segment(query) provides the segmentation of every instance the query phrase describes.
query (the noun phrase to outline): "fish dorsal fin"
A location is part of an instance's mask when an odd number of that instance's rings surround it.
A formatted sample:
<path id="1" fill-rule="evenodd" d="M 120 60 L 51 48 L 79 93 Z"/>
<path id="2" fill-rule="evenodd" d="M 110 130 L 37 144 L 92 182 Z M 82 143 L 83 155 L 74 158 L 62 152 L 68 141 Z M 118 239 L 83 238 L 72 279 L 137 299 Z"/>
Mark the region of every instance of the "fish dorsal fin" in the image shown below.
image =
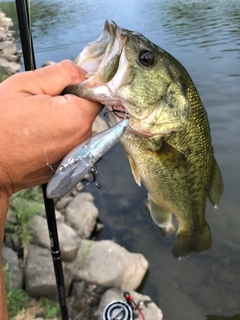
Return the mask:
<path id="1" fill-rule="evenodd" d="M 127 154 L 128 159 L 130 164 L 131 170 L 134 177 L 136 183 L 140 186 L 141 186 L 141 179 L 139 171 L 137 166 L 134 160 L 130 154 Z"/>
<path id="2" fill-rule="evenodd" d="M 223 182 L 221 173 L 215 158 L 213 158 L 212 172 L 211 176 L 209 194 L 208 192 L 208 197 L 210 201 L 216 209 L 221 199 L 223 191 Z"/>
<path id="3" fill-rule="evenodd" d="M 155 223 L 162 228 L 168 225 L 171 220 L 172 216 L 172 214 L 170 210 L 165 208 L 164 207 L 157 204 L 150 198 L 149 197 L 148 203 L 148 207 L 152 218 Z"/>

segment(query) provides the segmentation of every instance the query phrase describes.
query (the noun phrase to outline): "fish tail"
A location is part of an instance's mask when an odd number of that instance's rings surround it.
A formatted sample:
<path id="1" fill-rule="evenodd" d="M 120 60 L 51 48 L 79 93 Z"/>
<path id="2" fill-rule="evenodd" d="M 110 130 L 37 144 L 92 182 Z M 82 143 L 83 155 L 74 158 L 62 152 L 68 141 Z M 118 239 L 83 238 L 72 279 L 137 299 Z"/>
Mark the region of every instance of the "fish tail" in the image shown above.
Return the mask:
<path id="1" fill-rule="evenodd" d="M 179 232 L 176 236 L 172 251 L 174 257 L 177 258 L 183 258 L 187 256 L 192 252 L 200 253 L 206 251 L 211 248 L 212 243 L 211 232 L 208 224 L 207 221 L 203 229 L 199 232 L 195 234 L 186 235 L 186 234 Z"/>

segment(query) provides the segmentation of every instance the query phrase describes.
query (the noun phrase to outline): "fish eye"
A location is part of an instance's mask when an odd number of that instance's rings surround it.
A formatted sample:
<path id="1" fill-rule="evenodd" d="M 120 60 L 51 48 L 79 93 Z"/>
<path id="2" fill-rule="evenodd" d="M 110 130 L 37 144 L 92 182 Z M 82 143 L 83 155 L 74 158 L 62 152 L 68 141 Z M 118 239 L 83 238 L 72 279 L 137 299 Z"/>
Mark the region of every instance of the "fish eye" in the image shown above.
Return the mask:
<path id="1" fill-rule="evenodd" d="M 151 67 L 154 63 L 155 60 L 154 53 L 148 50 L 144 50 L 140 52 L 139 55 L 138 60 L 139 58 L 139 63 L 146 67 Z"/>

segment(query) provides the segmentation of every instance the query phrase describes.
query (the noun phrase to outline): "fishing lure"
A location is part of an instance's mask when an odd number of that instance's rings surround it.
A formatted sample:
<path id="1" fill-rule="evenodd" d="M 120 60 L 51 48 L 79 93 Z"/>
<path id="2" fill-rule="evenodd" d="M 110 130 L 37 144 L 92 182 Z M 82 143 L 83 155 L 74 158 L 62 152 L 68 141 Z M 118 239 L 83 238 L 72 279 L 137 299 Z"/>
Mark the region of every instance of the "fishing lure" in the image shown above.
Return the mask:
<path id="1" fill-rule="evenodd" d="M 66 194 L 72 189 L 85 177 L 87 173 L 92 173 L 95 180 L 96 171 L 94 167 L 95 163 L 115 144 L 120 140 L 124 133 L 128 125 L 129 119 L 127 117 L 112 127 L 92 137 L 75 148 L 67 154 L 60 164 L 55 173 L 48 183 L 46 191 L 47 191 L 47 197 L 50 199 L 58 198 L 62 197 Z"/>

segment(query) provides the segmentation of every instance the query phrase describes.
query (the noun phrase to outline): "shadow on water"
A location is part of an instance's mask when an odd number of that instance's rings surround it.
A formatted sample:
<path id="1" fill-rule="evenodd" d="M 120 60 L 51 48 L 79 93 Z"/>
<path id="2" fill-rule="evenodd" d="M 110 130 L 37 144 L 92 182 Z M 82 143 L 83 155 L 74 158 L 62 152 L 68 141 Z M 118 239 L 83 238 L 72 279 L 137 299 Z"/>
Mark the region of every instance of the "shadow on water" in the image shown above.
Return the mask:
<path id="1" fill-rule="evenodd" d="M 212 230 L 213 248 L 202 255 L 193 254 L 188 258 L 180 261 L 173 258 L 171 252 L 173 238 L 164 237 L 145 209 L 145 201 L 148 193 L 144 187 L 140 188 L 134 182 L 127 160 L 121 147 L 117 145 L 105 155 L 98 166 L 99 178 L 102 187 L 99 191 L 93 186 L 89 186 L 85 190 L 93 193 L 104 227 L 98 239 L 112 239 L 132 252 L 142 253 L 149 260 L 149 272 L 141 289 L 142 293 L 150 296 L 163 309 L 164 319 L 171 320 L 203 320 L 240 319 L 239 289 L 240 285 L 239 269 L 240 263 L 239 249 L 240 237 L 239 229 L 240 225 L 240 200 L 239 196 L 240 184 L 240 146 L 239 142 L 240 130 L 239 122 L 240 116 L 239 84 L 240 30 L 240 9 L 238 0 L 220 0 L 215 2 L 186 0 L 151 0 L 147 1 L 139 0 L 115 0 L 69 1 L 51 0 L 47 1 L 33 0 L 32 5 L 34 40 L 37 64 L 41 65 L 46 60 L 74 59 L 89 41 L 95 40 L 101 33 L 105 19 L 111 19 L 124 28 L 140 32 L 178 59 L 188 71 L 196 85 L 208 114 L 215 154 L 223 175 L 225 191 L 219 210 L 215 210 L 207 204 L 206 216 Z M 14 1 L 0 2 L 1 9 L 14 18 Z"/>
<path id="2" fill-rule="evenodd" d="M 232 316 L 228 317 L 213 315 L 211 315 L 207 316 L 206 320 L 239 320 L 240 318 L 240 314 L 239 314 Z"/>

